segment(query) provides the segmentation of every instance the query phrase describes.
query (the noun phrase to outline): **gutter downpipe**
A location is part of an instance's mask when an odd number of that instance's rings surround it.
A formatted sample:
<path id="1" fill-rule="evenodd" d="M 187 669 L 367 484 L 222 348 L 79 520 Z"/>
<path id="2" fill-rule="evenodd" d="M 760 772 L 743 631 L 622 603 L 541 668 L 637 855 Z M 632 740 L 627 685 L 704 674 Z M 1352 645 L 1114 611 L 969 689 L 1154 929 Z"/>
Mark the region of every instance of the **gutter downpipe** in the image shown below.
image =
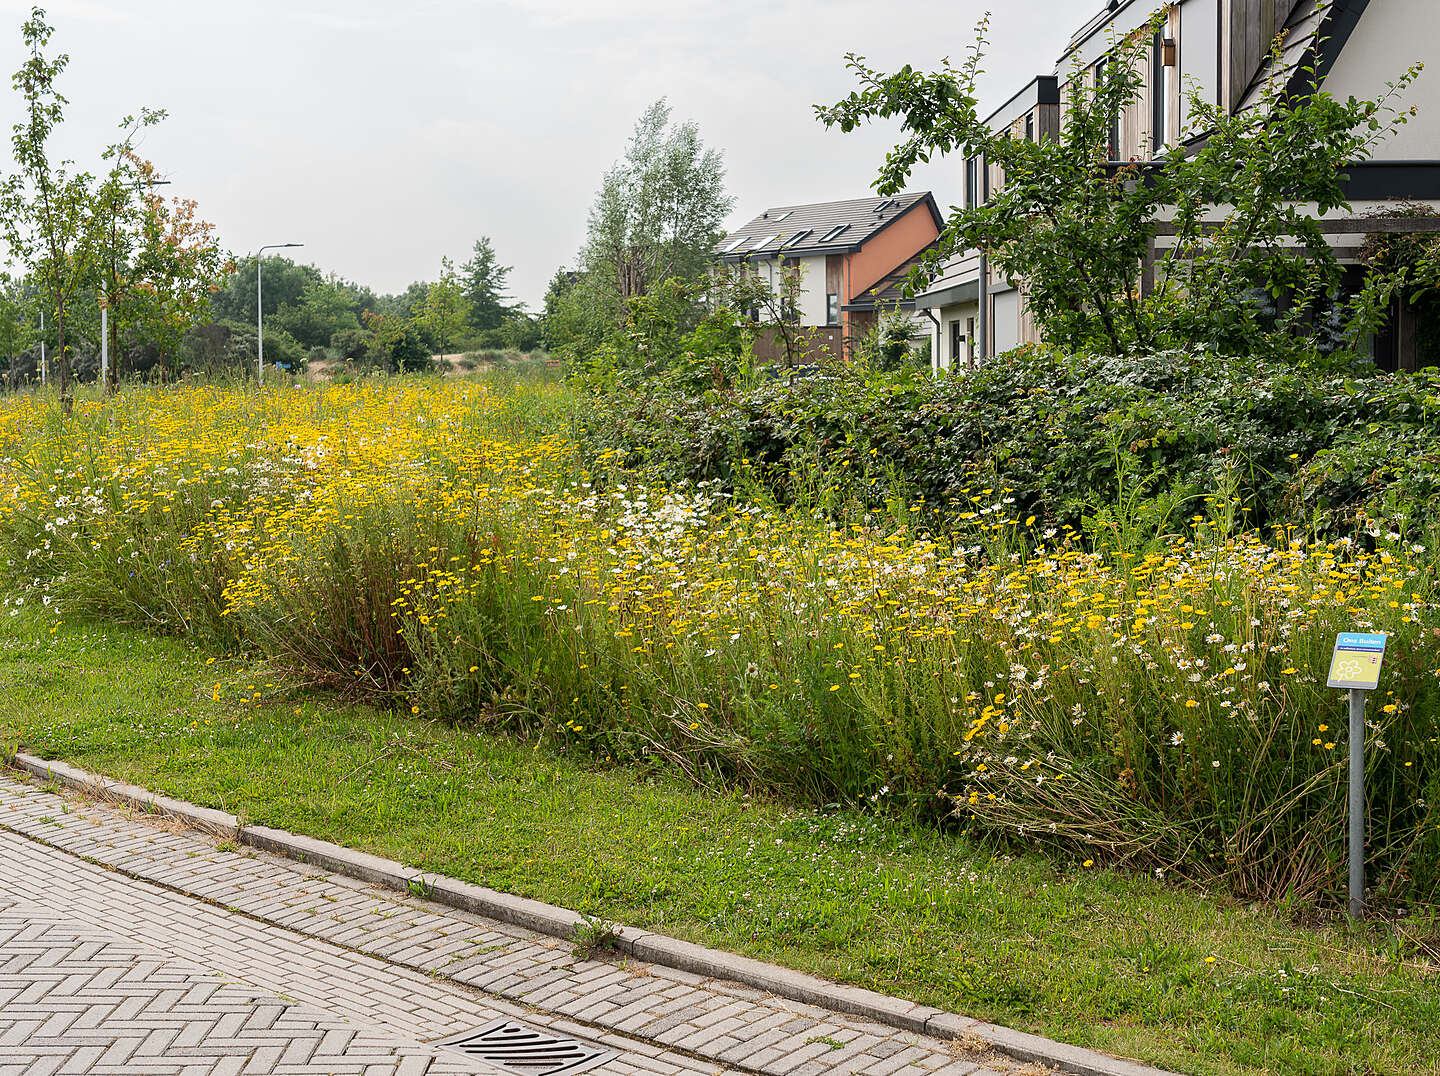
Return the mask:
<path id="1" fill-rule="evenodd" d="M 943 343 L 943 336 L 941 322 L 927 307 L 919 311 L 935 326 L 935 342 L 932 348 L 932 376 L 938 376 L 940 372 L 940 349 Z"/>

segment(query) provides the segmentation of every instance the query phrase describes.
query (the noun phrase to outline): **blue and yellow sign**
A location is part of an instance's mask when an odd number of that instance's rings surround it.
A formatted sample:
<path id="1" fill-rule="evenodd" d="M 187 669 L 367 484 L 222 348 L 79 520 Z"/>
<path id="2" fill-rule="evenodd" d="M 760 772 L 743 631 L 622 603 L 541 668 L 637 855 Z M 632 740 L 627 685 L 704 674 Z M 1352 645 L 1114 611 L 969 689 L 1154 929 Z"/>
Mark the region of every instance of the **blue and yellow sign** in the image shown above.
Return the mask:
<path id="1" fill-rule="evenodd" d="M 1378 680 L 1388 636 L 1382 633 L 1363 633 L 1347 632 L 1338 634 L 1334 649 L 1327 683 L 1327 687 L 1357 690 L 1375 690 L 1378 686 Z"/>

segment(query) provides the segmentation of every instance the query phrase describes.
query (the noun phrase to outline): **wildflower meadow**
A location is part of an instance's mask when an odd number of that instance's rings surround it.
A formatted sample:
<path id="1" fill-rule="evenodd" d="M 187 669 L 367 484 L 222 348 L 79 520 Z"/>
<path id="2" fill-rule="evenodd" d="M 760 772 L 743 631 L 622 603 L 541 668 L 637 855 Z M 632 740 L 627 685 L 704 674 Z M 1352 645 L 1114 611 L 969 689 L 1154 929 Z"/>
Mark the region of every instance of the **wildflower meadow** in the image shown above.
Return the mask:
<path id="1" fill-rule="evenodd" d="M 0 399 L 0 550 L 15 604 L 47 603 L 185 635 L 216 651 L 250 651 L 301 679 L 450 721 L 492 725 L 605 763 L 658 757 L 702 783 L 737 783 L 817 804 L 868 805 L 1047 849 L 1080 865 L 1123 864 L 1175 880 L 1223 883 L 1242 895 L 1316 897 L 1344 888 L 1345 698 L 1323 685 L 1332 642 L 1341 629 L 1389 633 L 1385 679 L 1368 712 L 1369 845 L 1378 898 L 1432 899 L 1440 885 L 1440 650 L 1430 549 L 1377 526 L 1334 540 L 1292 530 L 1242 532 L 1217 498 L 1182 532 L 1133 548 L 1096 546 L 1016 512 L 1013 490 L 975 487 L 956 527 L 935 533 L 897 513 L 851 518 L 708 484 L 665 484 L 608 462 L 584 464 L 573 439 L 574 391 L 560 384 L 399 377 L 343 385 L 135 387 L 105 400 L 78 400 L 70 418 L 43 392 Z"/>

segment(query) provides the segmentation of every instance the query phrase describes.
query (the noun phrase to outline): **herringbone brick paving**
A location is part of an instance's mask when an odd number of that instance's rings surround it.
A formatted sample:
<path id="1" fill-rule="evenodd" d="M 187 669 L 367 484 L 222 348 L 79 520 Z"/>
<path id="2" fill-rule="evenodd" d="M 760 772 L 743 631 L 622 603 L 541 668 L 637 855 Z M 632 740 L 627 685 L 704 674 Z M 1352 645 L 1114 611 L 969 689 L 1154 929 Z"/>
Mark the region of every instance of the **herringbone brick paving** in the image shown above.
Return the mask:
<path id="1" fill-rule="evenodd" d="M 264 854 L 223 850 L 192 832 L 170 832 L 116 810 L 61 797 L 5 775 L 0 785 L 0 892 L 30 899 L 61 878 L 71 915 L 112 925 L 126 938 L 330 1012 L 420 1040 L 437 1039 L 504 1014 L 610 1046 L 622 1054 L 596 1072 L 703 1073 L 746 1071 L 779 1076 L 818 1076 L 823 1073 L 983 1075 L 975 1059 L 957 1056 L 951 1044 L 660 966 L 575 960 L 563 942 Z"/>
<path id="2" fill-rule="evenodd" d="M 443 1055 L 420 1043 L 356 1027 L 335 1016 L 245 984 L 234 983 L 93 928 L 77 926 L 73 919 L 37 905 L 0 900 L 0 1076 L 60 1073 L 111 1073 L 122 1076 L 207 1076 L 228 1073 L 286 1073 L 290 1076 L 412 1076 L 490 1072 L 498 1070 Z"/>

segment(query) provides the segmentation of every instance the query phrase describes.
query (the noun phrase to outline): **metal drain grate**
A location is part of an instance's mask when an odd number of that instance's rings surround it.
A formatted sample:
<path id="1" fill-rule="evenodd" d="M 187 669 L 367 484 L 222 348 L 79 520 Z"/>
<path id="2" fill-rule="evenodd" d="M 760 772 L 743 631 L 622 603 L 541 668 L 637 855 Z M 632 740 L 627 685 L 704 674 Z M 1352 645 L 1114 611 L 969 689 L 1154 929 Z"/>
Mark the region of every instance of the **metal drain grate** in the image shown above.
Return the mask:
<path id="1" fill-rule="evenodd" d="M 501 1018 L 477 1029 L 445 1040 L 438 1044 L 485 1061 L 522 1076 L 570 1076 L 600 1065 L 613 1056 L 614 1051 L 568 1038 L 561 1038 L 523 1025 L 513 1020 Z"/>

